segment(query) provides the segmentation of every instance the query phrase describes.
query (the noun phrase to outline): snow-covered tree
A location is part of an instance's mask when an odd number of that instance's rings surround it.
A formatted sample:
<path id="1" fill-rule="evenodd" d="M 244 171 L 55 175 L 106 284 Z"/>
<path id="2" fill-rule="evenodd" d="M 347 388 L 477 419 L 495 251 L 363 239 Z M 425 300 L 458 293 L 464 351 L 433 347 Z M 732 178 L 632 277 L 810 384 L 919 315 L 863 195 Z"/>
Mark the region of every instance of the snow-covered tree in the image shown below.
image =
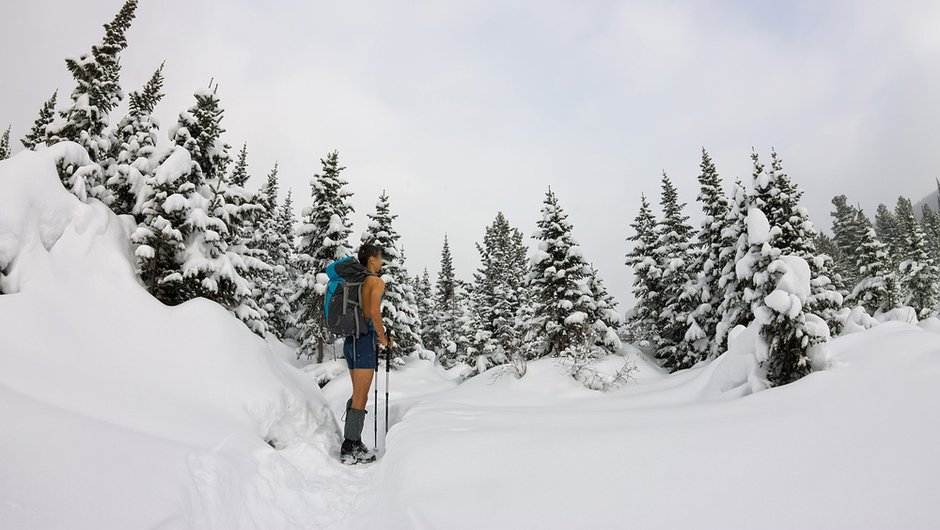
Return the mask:
<path id="1" fill-rule="evenodd" d="M 510 226 L 502 211 L 498 213 L 493 223 L 486 228 L 483 244 L 476 244 L 480 257 L 480 267 L 474 274 L 473 290 L 476 294 L 476 310 L 480 327 L 474 334 L 474 348 L 477 358 L 482 355 L 483 359 L 471 359 L 470 364 L 482 370 L 494 365 L 507 362 L 517 340 L 515 324 L 515 318 L 521 299 L 521 283 L 525 274 L 525 248 L 522 242 L 522 232 Z"/>
<path id="2" fill-rule="evenodd" d="M 693 255 L 697 257 L 690 267 L 692 277 L 690 302 L 692 309 L 688 317 L 688 325 L 679 348 L 685 354 L 683 366 L 690 366 L 708 357 L 712 351 L 717 327 L 721 319 L 719 307 L 723 297 L 723 292 L 719 285 L 722 271 L 720 267 L 722 250 L 730 245 L 726 232 L 730 208 L 728 199 L 722 190 L 721 181 L 714 164 L 703 147 L 699 179 L 700 189 L 697 199 L 701 204 L 704 215 L 696 240 L 701 249 Z"/>
<path id="3" fill-rule="evenodd" d="M 771 246 L 773 258 L 766 270 L 768 282 L 771 286 L 769 294 L 759 303 L 755 305 L 755 317 L 762 322 L 761 335 L 767 344 L 767 357 L 766 361 L 767 379 L 772 386 L 778 386 L 798 380 L 812 371 L 810 352 L 813 347 L 829 339 L 829 329 L 824 320 L 809 310 L 811 266 L 802 258 L 793 254 L 779 254 L 777 249 Z M 770 240 L 776 239 L 775 234 Z"/>
<path id="4" fill-rule="evenodd" d="M 55 109 L 58 89 L 56 90 L 49 99 L 45 102 L 40 110 L 39 114 L 32 127 L 21 140 L 21 142 L 25 149 L 34 149 L 36 145 L 43 143 L 46 137 L 46 129 L 53 121 L 55 117 Z"/>
<path id="5" fill-rule="evenodd" d="M 433 311 L 433 316 L 427 323 L 425 328 L 427 335 L 423 336 L 426 347 L 436 352 L 438 361 L 446 367 L 451 367 L 456 360 L 457 351 L 456 334 L 458 314 L 458 309 L 455 294 L 455 273 L 447 235 L 445 234 L 441 255 L 441 264 L 434 290 Z"/>
<path id="6" fill-rule="evenodd" d="M 698 250 L 691 242 L 694 231 L 688 221 L 689 217 L 683 214 L 684 203 L 679 202 L 677 190 L 663 171 L 661 204 L 663 216 L 659 221 L 657 229 L 658 239 L 653 255 L 661 272 L 661 306 L 654 308 L 656 316 L 656 325 L 659 336 L 656 345 L 656 357 L 662 361 L 663 366 L 673 371 L 691 366 L 695 361 L 688 353 L 680 349 L 688 328 L 687 320 L 690 312 L 695 306 L 689 286 L 692 278 L 691 265 L 699 259 Z"/>
<path id="7" fill-rule="evenodd" d="M 753 317 L 748 302 L 744 299 L 746 268 L 739 268 L 738 264 L 743 262 L 750 249 L 747 230 L 747 212 L 751 207 L 750 196 L 740 180 L 736 180 L 732 189 L 731 199 L 725 227 L 722 233 L 723 244 L 719 254 L 717 267 L 720 271 L 718 287 L 722 297 L 717 310 L 720 319 L 716 326 L 715 336 L 712 346 L 711 357 L 719 355 L 727 350 L 727 339 L 730 332 L 736 325 L 747 325 Z M 751 157 L 754 164 L 754 173 L 758 174 L 764 170 L 755 152 Z"/>
<path id="8" fill-rule="evenodd" d="M 399 235 L 393 226 L 393 222 L 399 215 L 391 213 L 388 195 L 384 189 L 375 207 L 375 212 L 367 215 L 369 220 L 367 228 L 361 235 L 361 244 L 373 244 L 383 249 L 383 263 L 382 278 L 385 283 L 385 290 L 381 306 L 383 322 L 387 330 L 391 329 L 395 343 L 395 365 L 401 364 L 401 356 L 417 349 L 424 349 L 418 332 L 421 324 L 418 318 L 418 311 L 414 301 L 414 295 L 408 280 L 407 272 L 404 266 L 404 256 L 399 244 Z"/>
<path id="9" fill-rule="evenodd" d="M 61 120 L 54 121 L 47 129 L 45 140 L 49 145 L 65 140 L 73 141 L 85 147 L 94 164 L 86 170 L 76 173 L 79 168 L 60 167 L 60 177 L 67 188 L 84 200 L 86 196 L 97 198 L 110 205 L 112 197 L 105 184 L 107 178 L 112 174 L 114 162 L 109 156 L 111 142 L 106 130 L 109 124 L 109 113 L 123 100 L 123 93 L 119 84 L 120 70 L 119 54 L 127 47 L 126 34 L 135 16 L 138 0 L 126 0 L 121 9 L 110 23 L 104 25 L 105 35 L 100 42 L 92 46 L 91 53 L 82 55 L 78 58 L 66 58 L 66 64 L 76 83 L 70 102 L 60 114 Z"/>
<path id="10" fill-rule="evenodd" d="M 9 158 L 11 154 L 9 138 L 10 138 L 10 132 L 11 128 L 9 125 L 0 137 L 0 160 L 4 160 Z"/>
<path id="11" fill-rule="evenodd" d="M 910 199 L 899 197 L 896 208 L 896 216 L 899 232 L 898 250 L 899 254 L 899 284 L 905 296 L 905 304 L 914 308 L 920 320 L 936 315 L 939 298 L 940 281 L 937 265 L 928 251 L 926 234 L 915 217 Z"/>
<path id="12" fill-rule="evenodd" d="M 780 231 L 774 238 L 774 245 L 782 255 L 792 254 L 801 257 L 809 264 L 811 271 L 811 294 L 808 300 L 808 309 L 825 320 L 833 334 L 838 334 L 841 330 L 841 315 L 844 288 L 842 284 L 842 278 L 833 269 L 832 258 L 818 252 L 815 246 L 815 242 L 818 232 L 811 220 L 807 209 L 799 204 L 803 193 L 782 169 L 782 160 L 774 150 L 771 154 L 772 161 L 770 168 L 760 177 L 755 185 L 755 202 L 763 211 L 772 227 Z"/>
<path id="13" fill-rule="evenodd" d="M 465 378 L 482 371 L 480 367 L 470 364 L 472 360 L 477 359 L 477 342 L 476 333 L 482 327 L 480 321 L 477 298 L 479 293 L 472 289 L 471 283 L 455 277 L 453 297 L 456 317 L 454 322 L 453 351 L 447 350 L 451 354 L 442 358 L 442 366 L 449 369 L 458 363 L 464 363 L 469 365 L 461 375 Z M 484 360 L 481 356 L 479 359 Z"/>
<path id="14" fill-rule="evenodd" d="M 148 198 L 142 195 L 150 191 L 145 185 L 153 172 L 155 162 L 159 124 L 153 114 L 156 105 L 163 97 L 162 88 L 164 79 L 162 72 L 164 66 L 162 63 L 140 92 L 130 92 L 129 97 L 129 114 L 119 122 L 113 135 L 112 156 L 116 162 L 115 170 L 106 183 L 114 198 L 109 207 L 118 214 L 133 214 L 139 224 L 144 220 L 139 208 Z"/>
<path id="15" fill-rule="evenodd" d="M 603 326 L 603 322 L 595 321 L 596 309 L 592 305 L 592 297 L 586 296 L 583 287 L 585 278 L 590 272 L 590 268 L 583 258 L 582 250 L 572 235 L 573 226 L 567 221 L 567 215 L 560 206 L 554 193 L 548 188 L 541 212 L 542 216 L 532 237 L 539 241 L 537 250 L 529 261 L 529 271 L 527 277 L 527 287 L 532 303 L 531 315 L 525 324 L 525 333 L 522 339 L 525 351 L 521 353 L 528 359 L 544 357 L 564 357 L 572 360 L 572 375 L 577 377 L 578 369 L 593 360 L 610 352 L 607 348 L 597 346 L 604 338 L 599 336 L 599 327 Z"/>
<path id="16" fill-rule="evenodd" d="M 227 207 L 224 197 L 227 185 L 226 168 L 229 162 L 228 147 L 221 139 L 223 130 L 220 124 L 223 113 L 214 90 L 200 90 L 195 93 L 196 105 L 180 114 L 178 122 L 169 132 L 173 145 L 161 159 L 148 183 L 150 190 L 141 208 L 143 221 L 133 235 L 140 274 L 151 293 L 164 302 L 173 305 L 200 296 L 217 302 L 231 311 L 254 332 L 262 336 L 266 330 L 263 312 L 253 298 L 253 284 L 248 278 L 252 271 L 268 269 L 267 264 L 246 254 L 244 249 L 232 236 L 226 220 L 236 220 L 240 212 Z"/>
<path id="17" fill-rule="evenodd" d="M 596 332 L 595 339 L 595 345 L 606 350 L 610 353 L 617 353 L 623 347 L 618 332 L 623 323 L 623 317 L 617 309 L 617 302 L 606 288 L 594 264 L 589 262 L 587 272 L 584 279 L 582 297 L 585 298 L 585 303 L 592 311 L 589 318 L 593 323 Z"/>
<path id="18" fill-rule="evenodd" d="M 297 233 L 300 239 L 297 244 L 296 266 L 299 271 L 295 293 L 289 303 L 298 310 L 297 321 L 300 344 L 297 355 L 316 356 L 317 362 L 323 362 L 324 344 L 333 341 L 334 336 L 326 330 L 323 309 L 327 281 L 325 269 L 333 261 L 354 255 L 349 240 L 352 229 L 351 215 L 354 209 L 348 199 L 353 193 L 346 188 L 348 182 L 340 175 L 345 166 L 339 166 L 338 151 L 334 150 L 321 160 L 322 171 L 314 175 L 310 182 L 312 203 L 302 210 L 302 221 Z"/>
<path id="19" fill-rule="evenodd" d="M 412 278 L 412 284 L 416 299 L 418 312 L 418 316 L 422 328 L 418 331 L 422 338 L 426 348 L 436 352 L 438 350 L 434 347 L 428 346 L 428 338 L 436 333 L 436 323 L 435 296 L 429 274 L 425 266 L 420 276 L 416 276 Z"/>
<path id="20" fill-rule="evenodd" d="M 642 347 L 647 348 L 659 341 L 656 325 L 657 309 L 660 305 L 659 298 L 661 291 L 661 272 L 658 263 L 653 255 L 657 245 L 658 237 L 656 220 L 645 195 L 641 193 L 641 204 L 639 212 L 631 225 L 634 233 L 626 239 L 634 243 L 626 255 L 626 264 L 632 268 L 634 273 L 633 292 L 636 302 L 626 322 L 628 336 Z"/>
<path id="21" fill-rule="evenodd" d="M 859 279 L 846 299 L 847 305 L 862 305 L 871 316 L 880 311 L 887 311 L 897 306 L 899 302 L 896 279 L 888 258 L 887 246 L 879 240 L 873 227 L 869 225 L 864 227 L 859 242 L 859 246 L 853 253 L 855 260 L 856 275 Z M 859 217 L 864 216 L 863 212 L 858 212 Z M 865 226 L 860 221 L 859 227 Z"/>
<path id="22" fill-rule="evenodd" d="M 922 207 L 921 223 L 927 240 L 928 252 L 936 263 L 940 263 L 940 216 L 930 205 L 925 203 Z"/>
<path id="23" fill-rule="evenodd" d="M 258 298 L 260 306 L 265 310 L 268 330 L 280 339 L 293 338 L 295 320 L 290 302 L 295 283 L 294 264 L 294 234 L 295 228 L 291 194 L 289 190 L 283 205 L 277 205 L 278 187 L 278 167 L 275 163 L 259 193 L 257 199 L 264 209 L 264 214 L 260 216 L 253 228 L 252 247 L 261 250 L 272 270 L 262 273 L 258 286 L 261 292 Z M 237 167 L 233 174 L 239 173 Z"/>
<path id="24" fill-rule="evenodd" d="M 834 242 L 838 252 L 829 254 L 834 259 L 834 268 L 841 276 L 847 285 L 855 285 L 859 279 L 855 261 L 855 252 L 860 245 L 862 236 L 858 220 L 858 209 L 848 203 L 845 195 L 838 195 L 831 200 L 835 208 L 831 213 L 833 220 L 832 229 Z"/>
<path id="25" fill-rule="evenodd" d="M 898 222 L 893 211 L 884 204 L 879 204 L 876 211 L 875 222 L 875 229 L 878 237 L 886 246 L 893 265 L 898 263 L 894 258 L 899 252 L 901 245 L 901 235 Z"/>

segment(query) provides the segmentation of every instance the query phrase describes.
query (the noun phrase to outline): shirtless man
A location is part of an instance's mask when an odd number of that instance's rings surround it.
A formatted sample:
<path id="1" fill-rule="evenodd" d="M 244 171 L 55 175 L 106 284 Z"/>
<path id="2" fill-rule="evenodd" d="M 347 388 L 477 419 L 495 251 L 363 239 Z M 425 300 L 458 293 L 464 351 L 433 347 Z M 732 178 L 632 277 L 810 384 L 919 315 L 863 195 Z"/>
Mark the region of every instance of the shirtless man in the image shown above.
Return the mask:
<path id="1" fill-rule="evenodd" d="M 378 276 L 383 264 L 383 256 L 381 247 L 369 244 L 362 244 L 359 249 L 357 257 L 359 262 L 366 267 L 368 274 L 365 278 L 361 291 L 363 314 L 369 324 L 368 331 L 359 337 L 347 336 L 344 342 L 344 355 L 348 366 L 353 388 L 352 396 L 347 402 L 344 436 L 341 452 L 341 458 L 344 463 L 369 462 L 375 460 L 375 454 L 361 442 L 361 432 L 363 427 L 369 390 L 375 373 L 378 369 L 378 347 L 387 348 L 389 344 L 381 314 L 381 300 L 384 293 L 385 282 Z"/>

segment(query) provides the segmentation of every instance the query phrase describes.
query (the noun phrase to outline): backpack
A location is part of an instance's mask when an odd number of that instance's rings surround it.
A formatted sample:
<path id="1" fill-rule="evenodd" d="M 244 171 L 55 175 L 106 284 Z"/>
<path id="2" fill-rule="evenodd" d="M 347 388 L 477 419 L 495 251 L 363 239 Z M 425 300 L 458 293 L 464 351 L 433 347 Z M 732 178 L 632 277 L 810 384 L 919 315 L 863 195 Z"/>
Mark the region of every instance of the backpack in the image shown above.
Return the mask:
<path id="1" fill-rule="evenodd" d="M 329 331 L 342 336 L 358 336 L 366 333 L 368 329 L 368 322 L 365 318 L 362 307 L 361 292 L 366 276 L 374 274 L 369 271 L 354 257 L 350 256 L 330 263 L 325 269 L 329 280 L 327 286 L 323 307 L 326 327 Z"/>

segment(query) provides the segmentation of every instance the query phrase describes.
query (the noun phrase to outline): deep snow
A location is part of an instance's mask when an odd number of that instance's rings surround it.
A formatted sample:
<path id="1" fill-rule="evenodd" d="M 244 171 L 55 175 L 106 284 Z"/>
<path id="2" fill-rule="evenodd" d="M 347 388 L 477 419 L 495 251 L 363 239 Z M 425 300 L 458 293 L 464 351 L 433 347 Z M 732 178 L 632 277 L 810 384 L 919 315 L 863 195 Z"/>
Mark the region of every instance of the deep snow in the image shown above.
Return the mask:
<path id="1" fill-rule="evenodd" d="M 371 446 L 377 404 L 379 460 L 373 465 L 348 467 L 338 463 L 339 418 L 351 387 L 341 359 L 319 367 L 297 367 L 292 350 L 275 341 L 263 342 L 223 309 L 201 298 L 170 308 L 149 297 L 133 276 L 128 235 L 133 226 L 97 202 L 82 203 L 61 186 L 53 162 L 70 148 L 66 146 L 0 160 L 0 269 L 5 271 L 0 313 L 0 528 L 420 528 L 923 528 L 940 526 L 940 455 L 936 449 L 940 440 L 940 321 L 880 323 L 855 313 L 849 334 L 832 340 L 813 363 L 824 368 L 793 384 L 765 390 L 755 378 L 756 328 L 736 328 L 730 352 L 710 362 L 668 376 L 630 346 L 603 362 L 612 372 L 626 360 L 638 366 L 633 381 L 607 394 L 585 389 L 551 358 L 529 363 L 526 377 L 497 376 L 498 367 L 458 385 L 458 370 L 444 371 L 430 361 L 408 357 L 404 367 L 389 374 L 390 430 L 385 440 L 385 369 L 377 373 L 378 403 L 370 401 L 363 441 Z M 321 390 L 315 381 L 322 373 L 334 378 Z"/>

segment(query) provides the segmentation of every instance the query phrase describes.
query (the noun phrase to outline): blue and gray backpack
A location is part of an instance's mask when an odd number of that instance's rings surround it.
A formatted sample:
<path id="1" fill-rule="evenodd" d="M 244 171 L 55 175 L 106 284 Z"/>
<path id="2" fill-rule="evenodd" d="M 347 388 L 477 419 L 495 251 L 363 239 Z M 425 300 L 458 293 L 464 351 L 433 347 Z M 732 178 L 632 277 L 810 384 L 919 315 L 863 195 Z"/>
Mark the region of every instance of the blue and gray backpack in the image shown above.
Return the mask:
<path id="1" fill-rule="evenodd" d="M 354 257 L 350 256 L 330 263 L 325 269 L 329 279 L 324 301 L 324 315 L 327 329 L 335 334 L 343 336 L 359 336 L 368 332 L 368 323 L 365 318 L 362 307 L 361 289 L 366 276 L 374 274 L 369 271 Z"/>

